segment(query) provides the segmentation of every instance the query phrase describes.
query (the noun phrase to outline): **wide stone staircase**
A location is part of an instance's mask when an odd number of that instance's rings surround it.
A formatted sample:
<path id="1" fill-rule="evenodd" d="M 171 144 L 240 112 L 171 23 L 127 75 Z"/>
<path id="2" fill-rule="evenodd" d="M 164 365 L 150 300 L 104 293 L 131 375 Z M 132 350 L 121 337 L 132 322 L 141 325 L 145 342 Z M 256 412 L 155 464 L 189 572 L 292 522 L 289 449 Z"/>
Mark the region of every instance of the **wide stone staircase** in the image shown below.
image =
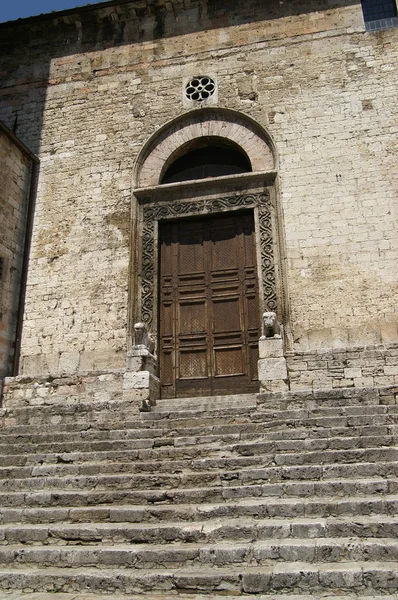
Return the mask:
<path id="1" fill-rule="evenodd" d="M 89 412 L 59 405 L 56 418 L 47 423 L 45 406 L 17 408 L 0 432 L 0 600 L 36 600 L 96 600 L 103 597 L 118 600 L 219 600 L 226 596 L 244 596 L 272 600 L 336 598 L 343 600 L 357 598 L 398 599 L 398 404 L 385 404 L 364 392 L 347 397 L 332 395 L 320 401 L 313 395 L 281 407 L 280 397 L 268 394 L 266 403 L 254 395 L 207 399 L 184 399 L 160 402 L 156 409 L 133 417 L 121 402 L 119 412 L 96 406 L 95 419 L 88 418 Z"/>

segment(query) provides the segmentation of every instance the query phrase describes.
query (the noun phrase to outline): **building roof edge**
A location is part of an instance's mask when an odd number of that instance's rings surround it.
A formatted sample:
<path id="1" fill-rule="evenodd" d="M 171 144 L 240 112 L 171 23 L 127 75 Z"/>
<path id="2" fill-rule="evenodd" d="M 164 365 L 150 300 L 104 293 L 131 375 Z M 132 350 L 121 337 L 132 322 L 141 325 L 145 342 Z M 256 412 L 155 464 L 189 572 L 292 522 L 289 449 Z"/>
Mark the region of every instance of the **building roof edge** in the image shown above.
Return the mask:
<path id="1" fill-rule="evenodd" d="M 54 11 L 33 16 L 21 18 L 0 23 L 0 28 L 12 27 L 32 23 L 59 18 L 65 16 L 76 14 L 89 12 L 104 8 L 126 4 L 134 4 L 136 0 L 108 0 L 103 2 L 99 2 L 95 4 L 88 4 L 78 7 L 58 11 Z"/>

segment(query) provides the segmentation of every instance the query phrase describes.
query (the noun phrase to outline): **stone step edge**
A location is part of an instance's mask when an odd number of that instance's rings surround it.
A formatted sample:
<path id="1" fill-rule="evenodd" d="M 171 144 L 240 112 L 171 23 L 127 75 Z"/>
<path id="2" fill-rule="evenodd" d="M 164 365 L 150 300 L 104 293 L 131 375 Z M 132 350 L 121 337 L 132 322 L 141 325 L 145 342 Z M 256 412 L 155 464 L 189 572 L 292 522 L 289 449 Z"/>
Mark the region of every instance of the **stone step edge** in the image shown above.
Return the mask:
<path id="1" fill-rule="evenodd" d="M 394 404 L 397 400 L 397 386 L 383 386 L 375 388 L 349 388 L 325 389 L 298 391 L 276 392 L 253 394 L 256 399 L 256 406 L 264 406 L 269 402 L 273 407 L 277 404 L 285 405 L 292 403 L 298 403 L 300 409 L 302 404 L 311 405 L 324 402 L 332 402 L 352 404 L 362 404 L 366 405 L 373 404 Z M 87 401 L 65 404 L 64 398 L 57 402 L 45 402 L 35 405 L 7 406 L 7 400 L 5 405 L 0 411 L 0 417 L 12 416 L 12 412 L 43 409 L 47 410 L 57 408 L 64 409 L 76 408 L 81 412 L 93 409 L 97 412 L 109 410 L 122 406 L 131 407 L 131 402 L 122 400 L 106 401 Z M 147 414 L 170 415 L 169 411 L 168 412 L 142 413 Z M 187 402 L 196 400 L 192 398 L 185 398 Z M 180 398 L 182 405 L 184 400 Z M 9 385 L 15 383 L 10 381 Z M 225 396 L 228 398 L 233 396 Z"/>
<path id="2" fill-rule="evenodd" d="M 133 490 L 129 488 L 116 488 L 114 492 L 135 492 L 150 493 L 163 491 L 169 494 L 199 491 L 206 491 L 235 490 L 244 487 L 248 488 L 272 486 L 279 486 L 283 489 L 289 486 L 293 487 L 301 485 L 312 486 L 333 486 L 341 484 L 349 485 L 393 484 L 398 484 L 398 476 L 380 477 L 375 476 L 367 477 L 328 478 L 316 479 L 269 481 L 267 472 L 267 466 L 263 467 L 243 469 L 235 471 L 200 471 L 188 473 L 164 474 L 138 473 L 90 475 L 48 476 L 3 480 L 17 484 L 21 483 L 21 487 L 17 489 L 0 488 L 0 498 L 5 494 L 32 493 L 26 483 L 44 484 L 37 492 L 59 494 L 67 491 L 78 493 L 86 491 L 82 486 L 72 487 L 50 487 L 56 483 L 68 485 L 72 482 L 87 483 L 91 482 L 94 487 L 90 487 L 86 492 L 96 491 L 106 493 L 110 491 L 109 486 L 117 482 L 122 483 L 129 480 L 140 479 L 146 484 L 146 479 L 150 484 L 154 478 L 161 479 L 179 479 L 178 486 L 159 488 L 158 483 L 152 483 L 152 487 L 140 487 Z M 219 482 L 214 483 L 210 481 L 203 487 L 190 487 L 190 483 L 184 481 L 184 477 L 198 477 L 221 478 Z M 223 485 L 223 479 L 231 484 Z M 362 463 L 347 463 L 356 466 Z M 390 463 L 395 464 L 394 459 Z M 253 473 L 251 477 L 246 476 Z M 283 468 L 283 464 L 278 467 Z M 183 486 L 187 483 L 187 487 Z"/>
<path id="3" fill-rule="evenodd" d="M 132 439 L 90 441 L 83 441 L 78 444 L 89 446 L 86 450 L 80 448 L 77 452 L 84 455 L 86 452 L 133 451 L 135 450 L 140 451 L 149 450 L 161 452 L 164 448 L 168 449 L 172 448 L 177 451 L 192 451 L 196 450 L 201 452 L 218 450 L 219 452 L 231 451 L 239 452 L 242 448 L 246 448 L 255 450 L 259 445 L 278 445 L 278 440 L 274 441 L 258 440 L 245 440 L 235 443 L 227 443 L 222 446 L 214 446 L 215 441 L 208 443 L 176 446 L 172 444 L 149 445 L 150 439 L 143 439 L 136 440 Z M 76 448 L 77 442 L 49 442 L 47 443 L 39 443 L 30 445 L 26 443 L 27 448 L 25 452 L 16 453 L 10 452 L 2 452 L 2 445 L 4 449 L 16 446 L 20 447 L 21 444 L 0 444 L 0 456 L 23 456 L 27 454 L 31 455 L 34 448 L 34 454 L 73 454 L 73 448 Z M 351 452 L 360 452 L 379 451 L 383 449 L 398 449 L 398 445 L 393 444 L 382 446 L 368 446 L 356 448 L 342 449 L 336 449 L 330 448 L 319 450 L 300 450 L 292 449 L 291 451 L 275 448 L 271 448 L 269 452 L 261 453 L 265 456 L 277 452 L 281 455 L 286 454 L 313 454 L 317 452 L 334 452 L 338 453 Z M 108 444 L 114 446 L 131 445 L 131 448 L 120 448 L 120 450 L 104 449 L 95 450 L 95 444 Z M 49 452 L 43 447 L 49 446 L 53 450 Z M 52 447 L 59 446 L 58 449 Z M 71 446 L 71 451 L 67 446 Z"/>
<path id="4" fill-rule="evenodd" d="M 349 405 L 332 408 L 328 407 L 309 409 L 302 408 L 282 410 L 257 410 L 253 412 L 242 410 L 233 412 L 221 410 L 214 414 L 206 412 L 189 420 L 206 420 L 223 419 L 227 420 L 233 418 L 245 417 L 249 419 L 248 423 L 261 423 L 268 420 L 282 423 L 315 419 L 352 418 L 358 417 L 396 415 L 398 411 L 398 405 L 382 405 L 377 404 L 365 406 Z M 89 423 L 83 421 L 72 424 L 76 431 L 120 429 L 152 429 L 149 424 L 169 420 L 162 417 L 160 413 L 141 413 L 132 421 L 120 420 L 114 422 L 117 427 L 109 427 L 106 422 L 97 421 Z M 22 423 L 18 425 L 11 425 L 3 426 L 0 430 L 5 432 L 14 431 L 17 435 L 20 428 L 26 429 L 31 428 L 35 430 L 40 427 L 36 424 L 26 424 Z M 190 419 L 181 417 L 181 413 L 177 413 L 176 423 Z M 51 424 L 53 430 L 59 423 Z M 163 430 L 170 430 L 168 426 Z"/>
<path id="5" fill-rule="evenodd" d="M 374 589 L 372 583 L 377 583 L 377 589 L 386 589 L 398 586 L 398 565 L 396 561 L 380 562 L 355 562 L 351 561 L 343 563 L 329 563 L 281 562 L 271 566 L 222 568 L 212 567 L 199 568 L 153 569 L 112 569 L 106 570 L 97 567 L 49 568 L 26 568 L 10 567 L 0 569 L 0 588 L 11 589 L 6 580 L 10 581 L 13 591 L 19 582 L 23 584 L 23 588 L 30 587 L 37 581 L 43 587 L 56 591 L 62 587 L 65 592 L 65 584 L 70 587 L 75 581 L 80 589 L 81 581 L 87 587 L 98 584 L 101 590 L 113 591 L 109 586 L 117 586 L 118 592 L 124 585 L 128 588 L 132 584 L 143 587 L 139 590 L 147 591 L 152 582 L 159 591 L 174 590 L 203 590 L 210 585 L 216 587 L 218 592 L 234 589 L 241 592 L 250 593 L 288 589 L 300 589 L 302 582 L 308 592 L 309 578 L 314 577 L 311 583 L 312 589 L 336 589 L 340 591 L 353 591 L 357 588 L 369 590 Z"/>
<path id="6" fill-rule="evenodd" d="M 168 521 L 147 521 L 115 520 L 113 512 L 118 513 L 122 518 L 123 512 L 132 513 L 140 509 L 144 510 L 141 505 L 118 505 L 113 508 L 108 508 L 108 520 L 96 521 L 65 520 L 65 513 L 72 513 L 68 516 L 73 519 L 73 513 L 91 512 L 94 518 L 96 513 L 104 514 L 104 508 L 95 506 L 84 509 L 80 507 L 68 508 L 62 508 L 46 507 L 38 509 L 34 508 L 2 508 L 0 516 L 5 516 L 9 513 L 31 513 L 37 516 L 37 512 L 55 512 L 63 513 L 63 519 L 54 520 L 54 513 L 51 521 L 39 522 L 14 521 L 10 520 L 0 523 L 0 532 L 21 530 L 63 529 L 67 530 L 116 529 L 166 529 L 170 528 L 191 529 L 195 527 L 210 531 L 223 526 L 231 527 L 235 525 L 241 526 L 243 522 L 247 526 L 268 527 L 289 526 L 310 527 L 319 526 L 323 527 L 341 525 L 349 526 L 353 524 L 365 525 L 393 525 L 398 524 L 398 511 L 396 514 L 344 515 L 333 516 L 291 517 L 287 521 L 285 517 L 273 517 L 244 515 L 235 517 L 231 516 L 212 517 L 205 520 Z M 211 509 L 214 505 L 208 505 Z"/>
<path id="7" fill-rule="evenodd" d="M 202 519 L 206 518 L 205 509 L 213 510 L 229 508 L 249 507 L 253 506 L 258 508 L 263 506 L 267 507 L 275 505 L 296 506 L 303 504 L 308 507 L 312 504 L 318 505 L 322 504 L 338 506 L 342 504 L 356 505 L 362 503 L 368 504 L 373 502 L 377 505 L 381 502 L 387 502 L 398 503 L 398 494 L 371 494 L 364 496 L 352 496 L 348 498 L 341 496 L 322 497 L 313 495 L 280 497 L 276 496 L 251 496 L 249 502 L 246 496 L 238 500 L 227 498 L 223 501 L 212 504 L 202 504 L 195 500 L 193 503 L 168 503 L 163 500 L 162 490 L 159 492 L 161 499 L 152 501 L 146 504 L 128 504 L 128 507 L 135 510 L 155 512 L 159 507 L 159 513 L 163 509 L 167 510 L 174 509 L 180 513 L 186 510 L 191 516 L 197 516 Z M 93 509 L 118 510 L 127 504 L 111 503 L 106 503 L 73 505 L 62 508 L 58 505 L 53 505 L 46 507 L 50 510 L 76 510 L 85 511 Z M 42 502 L 44 495 L 50 499 L 54 493 L 50 491 L 44 494 L 40 492 L 27 493 L 12 493 L 23 496 L 23 502 L 30 501 L 37 496 Z M 77 492 L 73 490 L 64 490 L 64 495 L 80 496 L 87 497 L 87 492 Z M 1 507 L 9 510 L 27 510 L 25 503 L 23 509 L 14 505 Z M 45 507 L 39 505 L 31 510 L 43 510 Z M 312 518 L 313 514 L 307 516 L 304 513 L 303 518 Z M 393 512 L 386 513 L 392 515 L 398 514 L 398 505 L 397 513 Z M 7 497 L 11 494 L 5 493 L 0 495 Z M 93 493 L 103 495 L 103 491 Z M 373 512 L 370 514 L 386 514 Z M 57 491 L 56 496 L 61 495 Z M 328 518 L 319 516 L 317 518 Z"/>
<path id="8" fill-rule="evenodd" d="M 258 548 L 290 547 L 295 548 L 303 546 L 315 548 L 326 546 L 343 547 L 349 547 L 354 543 L 356 547 L 378 546 L 385 548 L 398 547 L 398 539 L 393 537 L 367 538 L 362 539 L 357 536 L 343 537 L 301 538 L 283 538 L 277 537 L 270 539 L 260 539 L 252 541 L 246 541 L 242 539 L 208 542 L 204 541 L 194 542 L 182 541 L 171 543 L 141 542 L 120 542 L 109 544 L 102 541 L 97 544 L 64 544 L 27 545 L 20 543 L 0 544 L 0 556 L 6 552 L 13 553 L 19 551 L 33 553 L 45 553 L 51 550 L 67 553 L 80 553 L 85 554 L 91 551 L 96 553 L 103 550 L 110 553 L 116 553 L 120 551 L 130 551 L 136 554 L 144 551 L 161 552 L 180 552 L 194 550 L 235 550 L 244 548 L 249 551 Z M 343 564 L 350 561 L 342 560 L 335 564 Z M 290 562 L 304 562 L 299 560 Z M 395 563 L 398 571 L 398 562 Z M 362 562 L 367 562 L 363 558 Z M 323 564 L 328 564 L 326 560 Z M 269 560 L 274 561 L 271 557 Z"/>
<path id="9" fill-rule="evenodd" d="M 132 594 L 100 594 L 68 592 L 57 591 L 56 598 L 53 592 L 48 593 L 44 592 L 35 592 L 31 593 L 22 591 L 18 593 L 13 593 L 5 592 L 6 596 L 3 600 L 58 600 L 97 600 L 105 600 L 107 599 L 116 600 L 218 600 L 228 598 L 232 600 L 238 596 L 234 595 L 204 594 L 188 593 L 190 594 L 181 594 L 176 591 L 170 591 L 154 593 L 148 592 L 144 592 L 138 595 Z M 267 597 L 271 600 L 336 600 L 336 595 L 325 595 L 311 594 L 308 590 L 308 593 L 297 595 L 286 595 L 273 592 L 267 593 L 262 592 L 259 594 L 254 593 L 247 596 L 248 600 L 252 598 L 260 600 L 266 600 Z M 372 594 L 364 596 L 362 592 L 359 596 L 355 591 L 348 595 L 338 595 L 337 600 L 398 600 L 398 594 L 377 596 Z"/>
<path id="10" fill-rule="evenodd" d="M 193 428 L 200 430 L 208 430 L 208 422 L 221 420 L 223 423 L 216 423 L 211 427 L 218 428 L 227 426 L 262 425 L 267 431 L 276 428 L 294 426 L 298 425 L 304 430 L 310 427 L 326 428 L 329 422 L 333 424 L 335 420 L 368 420 L 372 418 L 383 418 L 387 417 L 398 418 L 398 410 L 382 412 L 362 412 L 358 414 L 348 414 L 340 410 L 338 414 L 316 414 L 312 411 L 305 411 L 304 415 L 299 411 L 282 411 L 281 415 L 273 411 L 268 414 L 260 412 L 247 414 L 228 415 L 224 413 L 219 416 L 206 413 L 203 417 L 182 418 L 176 419 L 164 426 L 148 427 L 150 421 L 156 425 L 162 425 L 161 420 L 157 419 L 126 422 L 116 421 L 113 426 L 94 423 L 77 423 L 78 427 L 70 429 L 73 433 L 78 434 L 84 432 L 123 431 L 143 431 L 170 432 Z M 6 438 L 10 435 L 19 436 L 40 435 L 43 430 L 37 431 L 37 425 L 22 424 L 20 427 L 27 431 L 21 433 L 17 426 L 9 426 L 0 427 L 0 433 Z M 51 434 L 65 433 L 64 427 L 57 430 L 57 424 L 53 424 L 50 429 Z M 244 421 L 236 421 L 239 417 L 249 419 Z M 206 424 L 198 424 L 197 421 L 206 421 Z M 370 426 L 360 423 L 355 426 Z M 353 406 L 345 408 L 352 410 Z M 390 425 L 397 424 L 391 421 Z M 321 426 L 316 422 L 321 421 Z M 184 424 L 188 421 L 189 425 Z"/>
<path id="11" fill-rule="evenodd" d="M 0 446 L 41 445 L 47 444 L 98 443 L 130 442 L 135 441 L 147 442 L 152 441 L 159 447 L 167 446 L 182 447 L 189 447 L 189 444 L 180 446 L 181 441 L 194 439 L 205 445 L 210 443 L 223 442 L 227 437 L 225 444 L 234 444 L 229 438 L 236 438 L 236 444 L 266 443 L 281 444 L 288 441 L 298 443 L 327 441 L 332 440 L 364 440 L 378 438 L 389 438 L 398 442 L 398 415 L 396 423 L 385 423 L 376 425 L 344 426 L 346 427 L 315 428 L 321 435 L 305 437 L 288 437 L 292 429 L 271 430 L 267 427 L 263 430 L 247 431 L 247 426 L 258 426 L 258 429 L 263 428 L 261 424 L 254 423 L 248 424 L 235 424 L 231 426 L 238 431 L 219 431 L 211 429 L 206 429 L 193 433 L 189 427 L 189 433 L 180 430 L 168 431 L 167 436 L 163 430 L 145 430 L 152 435 L 134 436 L 134 433 L 142 430 L 112 430 L 106 431 L 107 435 L 100 435 L 96 438 L 96 433 L 105 433 L 103 432 L 87 431 L 70 434 L 63 433 L 58 436 L 55 432 L 33 435 L 29 434 L 0 436 Z M 371 434 L 355 432 L 358 427 L 362 429 L 366 427 L 373 429 L 385 428 L 392 431 Z M 307 433 L 306 428 L 294 427 L 294 433 Z M 285 436 L 274 438 L 269 436 L 278 432 L 285 432 Z M 223 425 L 220 429 L 230 427 Z M 130 435 L 122 435 L 128 431 Z M 175 442 L 169 444 L 165 440 Z M 336 430 L 341 432 L 336 436 Z M 177 439 L 178 445 L 174 444 Z M 341 433 L 342 429 L 347 430 Z M 65 438 L 60 440 L 61 436 Z"/>
<path id="12" fill-rule="evenodd" d="M 113 459 L 104 459 L 104 460 L 81 462 L 76 463 L 72 461 L 63 463 L 51 462 L 40 464 L 29 463 L 25 465 L 11 465 L 7 467 L 0 467 L 0 482 L 7 480 L 15 481 L 30 480 L 36 480 L 43 477 L 53 477 L 57 478 L 105 476 L 103 477 L 142 475 L 153 476 L 154 474 L 151 469 L 155 469 L 156 475 L 168 474 L 164 471 L 156 471 L 156 463 L 162 464 L 162 461 L 150 461 L 142 460 L 141 466 L 151 466 L 151 468 L 133 471 L 126 470 L 109 473 L 107 471 L 90 474 L 71 473 L 63 475 L 45 473 L 46 469 L 50 468 L 55 470 L 67 467 L 79 469 L 84 468 L 99 468 L 103 466 L 115 464 L 121 466 L 130 466 L 128 462 L 111 461 Z M 243 470 L 247 472 L 256 471 L 267 471 L 272 478 L 268 483 L 292 482 L 296 481 L 315 482 L 333 480 L 327 473 L 332 469 L 349 470 L 354 467 L 364 469 L 368 468 L 371 472 L 374 468 L 379 471 L 393 467 L 392 472 L 396 469 L 398 474 L 398 465 L 394 459 L 390 461 L 334 463 L 287 465 L 264 465 L 261 461 L 245 467 L 241 467 L 239 471 L 223 471 L 224 473 L 239 472 Z M 180 459 L 165 461 L 177 469 L 182 467 L 175 462 L 187 462 L 185 474 L 190 475 L 217 473 L 217 469 L 226 469 L 225 464 L 211 466 L 205 465 L 209 471 L 202 470 L 199 464 L 196 468 L 188 463 L 215 461 L 223 462 L 244 460 L 252 457 L 241 456 L 243 457 L 228 457 L 197 459 Z M 43 473 L 29 473 L 22 477 L 11 477 L 12 470 L 26 469 L 32 471 L 36 469 L 43 471 Z M 311 473 L 311 479 L 305 474 L 306 470 L 319 471 L 318 479 Z M 304 472 L 304 478 L 296 476 L 300 471 Z M 369 480 L 379 476 L 373 475 L 365 478 Z M 170 470 L 170 476 L 180 474 Z M 341 473 L 339 476 L 345 481 L 347 477 Z M 361 480 L 365 477 L 361 475 L 356 479 Z M 289 471 L 294 475 L 289 478 Z M 391 480 L 391 473 L 387 477 Z M 380 477 L 384 481 L 386 476 Z"/>

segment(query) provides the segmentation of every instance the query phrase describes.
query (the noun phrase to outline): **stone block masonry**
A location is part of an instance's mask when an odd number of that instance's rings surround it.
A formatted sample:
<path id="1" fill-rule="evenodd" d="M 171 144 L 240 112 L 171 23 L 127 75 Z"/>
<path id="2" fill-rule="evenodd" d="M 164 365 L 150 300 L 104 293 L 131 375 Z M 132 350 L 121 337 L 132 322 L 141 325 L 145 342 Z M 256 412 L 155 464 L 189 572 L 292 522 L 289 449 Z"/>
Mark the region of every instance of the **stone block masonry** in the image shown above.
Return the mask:
<path id="1" fill-rule="evenodd" d="M 129 283 L 133 274 L 130 243 L 134 161 L 147 139 L 166 123 L 188 110 L 183 101 L 183 82 L 194 75 L 211 73 L 217 84 L 217 106 L 247 113 L 272 135 L 278 153 L 278 184 L 285 285 L 283 322 L 289 351 L 288 370 L 292 386 L 312 388 L 344 380 L 346 385 L 392 382 L 396 361 L 387 349 L 398 341 L 397 290 L 397 135 L 398 33 L 396 29 L 373 33 L 365 32 L 360 2 L 298 2 L 296 14 L 289 14 L 288 4 L 248 2 L 195 0 L 183 3 L 112 3 L 1 26 L 1 39 L 12 52 L 1 53 L 3 80 L 0 91 L 0 117 L 11 126 L 18 112 L 18 133 L 26 144 L 40 154 L 41 168 L 27 294 L 20 372 L 27 375 L 65 375 L 124 368 L 131 333 Z M 360 347 L 374 347 L 385 354 L 383 372 L 370 374 L 365 363 L 336 367 L 338 358 L 323 361 L 332 368 L 326 379 L 310 357 L 336 350 L 336 357 Z M 296 368 L 300 361 L 308 366 L 302 372 Z"/>
<path id="2" fill-rule="evenodd" d="M 290 387 L 291 391 L 300 390 L 318 390 L 336 388 L 348 388 L 352 387 L 367 388 L 390 386 L 398 385 L 398 343 L 384 345 L 364 347 L 355 347 L 336 350 L 320 350 L 316 352 L 292 352 L 287 354 L 286 359 L 288 368 Z"/>

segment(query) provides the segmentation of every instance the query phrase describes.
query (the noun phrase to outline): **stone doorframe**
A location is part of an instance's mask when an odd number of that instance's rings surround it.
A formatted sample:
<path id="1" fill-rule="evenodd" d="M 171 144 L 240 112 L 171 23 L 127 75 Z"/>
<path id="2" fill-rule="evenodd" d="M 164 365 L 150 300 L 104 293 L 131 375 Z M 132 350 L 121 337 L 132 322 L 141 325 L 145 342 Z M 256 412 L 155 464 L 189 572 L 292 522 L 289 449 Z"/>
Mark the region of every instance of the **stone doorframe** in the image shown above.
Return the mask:
<path id="1" fill-rule="evenodd" d="M 277 160 L 274 146 L 270 137 L 260 126 L 247 116 L 234 111 L 209 108 L 192 111 L 169 123 L 154 135 L 143 148 L 135 165 L 132 215 L 130 299 L 129 329 L 132 342 L 128 355 L 128 370 L 141 370 L 145 368 L 144 362 L 131 358 L 146 351 L 139 339 L 134 341 L 134 324 L 142 321 L 155 340 L 155 356 L 158 327 L 158 238 L 159 222 L 187 217 L 212 215 L 244 209 L 254 209 L 258 277 L 260 294 L 259 303 L 261 312 L 275 312 L 280 322 L 287 324 L 287 298 L 283 265 L 283 245 L 280 209 L 276 197 Z M 195 142 L 204 137 L 230 141 L 238 145 L 250 160 L 253 172 L 178 183 L 159 185 L 163 174 L 170 164 L 180 156 L 195 147 Z M 156 386 L 153 379 L 156 372 L 156 361 L 151 370 L 153 397 L 157 396 Z"/>

